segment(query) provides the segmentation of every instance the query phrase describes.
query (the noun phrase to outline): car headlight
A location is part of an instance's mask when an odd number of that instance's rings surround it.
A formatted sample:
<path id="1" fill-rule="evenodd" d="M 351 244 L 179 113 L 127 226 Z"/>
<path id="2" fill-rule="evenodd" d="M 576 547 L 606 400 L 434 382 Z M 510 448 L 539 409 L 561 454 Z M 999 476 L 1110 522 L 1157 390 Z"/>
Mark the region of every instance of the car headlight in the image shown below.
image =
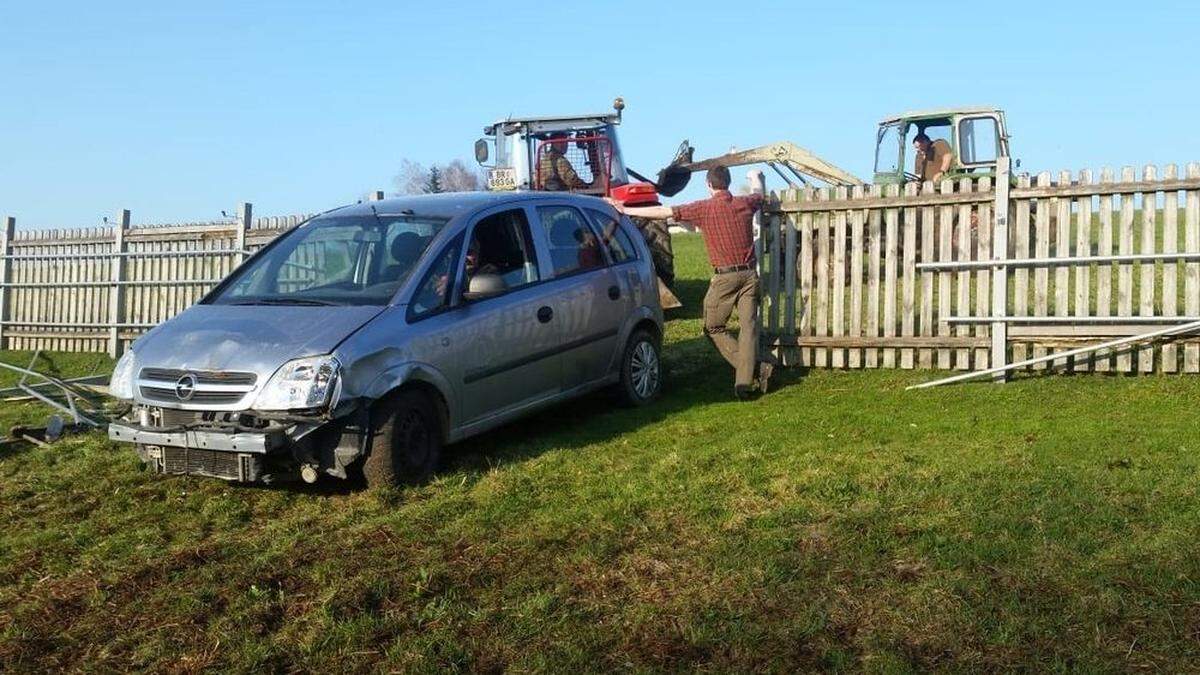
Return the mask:
<path id="1" fill-rule="evenodd" d="M 318 408 L 324 406 L 329 402 L 336 387 L 340 371 L 340 364 L 336 358 L 327 355 L 297 359 L 284 364 L 270 379 L 258 396 L 253 407 L 258 410 L 275 411 Z"/>
<path id="2" fill-rule="evenodd" d="M 128 350 L 118 360 L 110 377 L 109 390 L 110 395 L 118 399 L 129 400 L 134 399 L 134 386 L 135 356 L 133 350 Z"/>

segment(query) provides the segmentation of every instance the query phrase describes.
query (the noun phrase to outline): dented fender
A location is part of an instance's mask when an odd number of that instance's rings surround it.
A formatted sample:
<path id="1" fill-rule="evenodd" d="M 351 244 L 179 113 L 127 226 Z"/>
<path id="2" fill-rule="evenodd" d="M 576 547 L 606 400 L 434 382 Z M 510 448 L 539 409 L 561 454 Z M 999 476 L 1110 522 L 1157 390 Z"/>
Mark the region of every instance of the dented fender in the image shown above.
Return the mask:
<path id="1" fill-rule="evenodd" d="M 407 361 L 386 367 L 381 371 L 375 371 L 372 377 L 348 377 L 347 383 L 354 382 L 358 383 L 357 391 L 343 391 L 343 397 L 351 397 L 371 402 L 381 399 L 394 390 L 406 384 L 418 382 L 431 386 L 438 391 L 446 405 L 450 431 L 458 426 L 458 402 L 447 378 L 435 367 L 427 363 L 415 361 Z"/>

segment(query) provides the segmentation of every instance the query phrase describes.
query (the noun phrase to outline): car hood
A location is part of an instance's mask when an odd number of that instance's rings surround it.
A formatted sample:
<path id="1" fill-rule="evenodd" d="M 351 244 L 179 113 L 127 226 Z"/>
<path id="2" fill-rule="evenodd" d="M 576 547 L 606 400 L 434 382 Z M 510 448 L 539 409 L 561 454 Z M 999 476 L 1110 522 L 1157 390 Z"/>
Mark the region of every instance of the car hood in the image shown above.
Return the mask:
<path id="1" fill-rule="evenodd" d="M 267 377 L 284 363 L 293 359 L 330 353 L 338 344 L 386 308 L 379 306 L 268 306 L 196 305 L 157 327 L 138 340 L 133 346 L 139 367 L 150 367 L 213 371 L 250 371 Z"/>

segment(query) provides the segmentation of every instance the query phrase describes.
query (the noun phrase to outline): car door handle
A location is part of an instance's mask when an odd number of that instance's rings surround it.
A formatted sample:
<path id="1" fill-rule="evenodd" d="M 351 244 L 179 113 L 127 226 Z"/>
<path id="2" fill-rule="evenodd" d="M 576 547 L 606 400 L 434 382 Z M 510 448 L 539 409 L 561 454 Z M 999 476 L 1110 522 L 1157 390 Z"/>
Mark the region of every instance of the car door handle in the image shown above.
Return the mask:
<path id="1" fill-rule="evenodd" d="M 621 297 L 621 292 L 619 286 L 613 285 L 608 288 L 608 297 L 612 300 L 617 300 Z"/>
<path id="2" fill-rule="evenodd" d="M 547 306 L 543 306 L 537 310 L 537 318 L 540 323 L 548 323 L 553 317 L 553 312 L 551 307 Z"/>

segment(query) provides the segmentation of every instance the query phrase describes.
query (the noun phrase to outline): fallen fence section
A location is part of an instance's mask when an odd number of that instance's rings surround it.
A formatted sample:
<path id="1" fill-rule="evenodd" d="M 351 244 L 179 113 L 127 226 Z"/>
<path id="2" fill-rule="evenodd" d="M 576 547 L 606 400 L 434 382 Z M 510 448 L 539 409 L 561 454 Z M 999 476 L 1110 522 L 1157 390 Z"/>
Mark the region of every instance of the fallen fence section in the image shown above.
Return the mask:
<path id="1" fill-rule="evenodd" d="M 1119 177 L 1106 168 L 1096 180 L 1091 171 L 1011 177 L 1004 159 L 997 176 L 920 184 L 791 190 L 776 193 L 763 218 L 760 264 L 765 295 L 760 320 L 765 341 L 786 364 L 815 367 L 949 369 L 1003 375 L 1015 368 L 1059 368 L 1074 372 L 1200 372 L 1200 339 L 1192 330 L 1166 341 L 1133 340 L 1146 331 L 1174 330 L 1200 316 L 1200 165 L 1190 163 L 1181 177 L 1176 166 L 1121 170 Z M 1052 350 L 1063 345 L 1080 348 L 1055 355 Z"/>
<path id="2" fill-rule="evenodd" d="M 0 368 L 20 374 L 21 378 L 13 389 L 71 416 L 74 426 L 96 427 L 101 425 L 102 414 L 98 411 L 88 392 L 81 390 L 79 381 L 64 380 L 32 369 L 41 352 L 35 351 L 28 367 L 24 368 L 0 361 Z"/>

